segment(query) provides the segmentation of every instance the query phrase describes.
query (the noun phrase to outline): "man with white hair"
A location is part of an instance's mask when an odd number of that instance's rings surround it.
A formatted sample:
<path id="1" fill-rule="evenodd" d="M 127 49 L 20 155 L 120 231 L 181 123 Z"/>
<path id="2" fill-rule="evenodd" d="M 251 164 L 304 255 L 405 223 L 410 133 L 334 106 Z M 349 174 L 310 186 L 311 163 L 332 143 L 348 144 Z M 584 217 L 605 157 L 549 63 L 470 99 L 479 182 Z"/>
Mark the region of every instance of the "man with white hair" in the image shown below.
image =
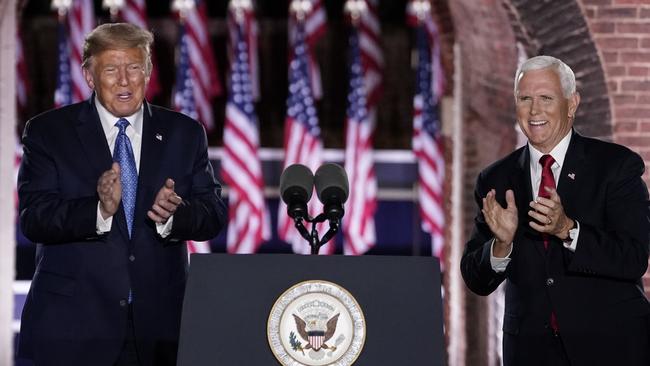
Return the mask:
<path id="1" fill-rule="evenodd" d="M 504 318 L 504 365 L 650 365 L 650 304 L 644 293 L 641 279 L 648 266 L 650 235 L 650 219 L 647 188 L 641 177 L 645 168 L 640 156 L 623 146 L 582 136 L 572 129 L 580 98 L 576 90 L 574 72 L 563 62 L 551 56 L 537 56 L 525 61 L 516 72 L 514 88 L 517 122 L 528 139 L 527 144 L 482 171 L 476 182 L 475 198 L 479 208 L 472 235 L 466 245 L 460 268 L 467 286 L 478 295 L 489 295 L 506 279 L 506 302 Z"/>

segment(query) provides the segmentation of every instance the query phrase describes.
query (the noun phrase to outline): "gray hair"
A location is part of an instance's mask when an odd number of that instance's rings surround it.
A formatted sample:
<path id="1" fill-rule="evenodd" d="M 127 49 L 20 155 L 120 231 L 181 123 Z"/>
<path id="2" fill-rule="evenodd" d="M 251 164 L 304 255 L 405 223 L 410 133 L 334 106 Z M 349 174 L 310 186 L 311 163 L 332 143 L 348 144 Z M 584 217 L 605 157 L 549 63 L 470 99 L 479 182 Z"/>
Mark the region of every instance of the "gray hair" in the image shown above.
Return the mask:
<path id="1" fill-rule="evenodd" d="M 97 27 L 86 36 L 84 46 L 82 58 L 82 67 L 87 68 L 93 57 L 94 56 L 106 50 L 113 49 L 120 49 L 139 48 L 144 52 L 145 58 L 145 70 L 148 75 L 152 69 L 151 52 L 151 46 L 153 42 L 153 37 L 152 33 L 135 25 L 128 23 L 106 23 Z"/>
<path id="2" fill-rule="evenodd" d="M 543 55 L 530 58 L 521 64 L 517 70 L 515 75 L 514 88 L 514 94 L 516 98 L 518 90 L 519 82 L 525 72 L 533 70 L 550 69 L 558 75 L 564 97 L 568 98 L 576 92 L 576 86 L 575 75 L 571 68 L 562 61 L 554 57 Z"/>

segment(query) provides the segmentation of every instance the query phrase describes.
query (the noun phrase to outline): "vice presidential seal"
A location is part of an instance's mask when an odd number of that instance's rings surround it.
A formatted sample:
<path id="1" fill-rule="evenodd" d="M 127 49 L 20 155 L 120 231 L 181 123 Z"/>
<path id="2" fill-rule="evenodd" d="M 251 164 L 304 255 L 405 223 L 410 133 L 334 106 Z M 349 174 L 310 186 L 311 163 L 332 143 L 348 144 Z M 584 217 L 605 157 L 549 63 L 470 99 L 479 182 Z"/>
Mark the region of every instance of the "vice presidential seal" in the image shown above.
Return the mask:
<path id="1" fill-rule="evenodd" d="M 320 280 L 300 282 L 287 290 L 279 297 L 271 310 L 267 326 L 267 336 L 271 350 L 280 363 L 285 366 L 348 366 L 353 364 L 359 355 L 365 342 L 366 326 L 362 310 L 352 295 L 342 287 L 334 283 Z"/>

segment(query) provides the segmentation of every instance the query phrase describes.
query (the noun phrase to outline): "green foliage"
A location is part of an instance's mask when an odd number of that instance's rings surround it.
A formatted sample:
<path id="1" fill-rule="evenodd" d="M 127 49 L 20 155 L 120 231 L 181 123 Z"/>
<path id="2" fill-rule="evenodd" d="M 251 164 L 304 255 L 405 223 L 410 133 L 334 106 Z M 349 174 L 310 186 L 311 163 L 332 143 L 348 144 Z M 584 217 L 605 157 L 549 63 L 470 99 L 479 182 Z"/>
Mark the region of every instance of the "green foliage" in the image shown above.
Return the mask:
<path id="1" fill-rule="evenodd" d="M 289 339 L 291 346 L 294 351 L 303 351 L 303 349 L 301 345 L 301 342 L 297 340 L 296 334 L 292 331 L 291 333 L 290 331 Z"/>

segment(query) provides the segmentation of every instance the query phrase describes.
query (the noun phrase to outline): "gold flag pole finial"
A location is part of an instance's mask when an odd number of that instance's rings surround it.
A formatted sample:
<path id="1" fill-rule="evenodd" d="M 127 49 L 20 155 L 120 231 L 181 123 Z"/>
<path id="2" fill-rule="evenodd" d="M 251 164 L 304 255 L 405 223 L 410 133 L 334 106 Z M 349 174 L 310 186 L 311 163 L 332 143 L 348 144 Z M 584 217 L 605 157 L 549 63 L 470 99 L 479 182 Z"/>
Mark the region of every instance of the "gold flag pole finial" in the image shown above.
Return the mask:
<path id="1" fill-rule="evenodd" d="M 60 17 L 61 17 L 65 16 L 68 11 L 72 6 L 72 0 L 52 0 L 51 7 L 52 9 L 57 11 L 59 16 Z"/>
<path id="2" fill-rule="evenodd" d="M 412 7 L 420 23 L 423 22 L 428 13 L 430 13 L 431 9 L 431 4 L 429 0 L 414 0 L 411 4 Z"/>
<path id="3" fill-rule="evenodd" d="M 102 2 L 102 6 L 104 9 L 108 9 L 110 14 L 110 18 L 112 22 L 115 22 L 117 19 L 118 12 L 122 9 L 126 1 L 122 0 L 103 0 Z"/>
<path id="4" fill-rule="evenodd" d="M 365 0 L 346 0 L 344 7 L 344 13 L 349 14 L 352 24 L 356 26 L 358 22 L 361 17 L 367 10 L 367 4 Z"/>
<path id="5" fill-rule="evenodd" d="M 182 22 L 185 18 L 186 14 L 190 11 L 195 8 L 196 5 L 194 0 L 174 0 L 171 7 L 173 11 L 178 12 Z"/>
<path id="6" fill-rule="evenodd" d="M 297 20 L 301 22 L 305 19 L 308 13 L 311 12 L 313 6 L 311 0 L 292 0 L 290 7 L 290 12 L 294 14 Z"/>
<path id="7" fill-rule="evenodd" d="M 231 0 L 228 7 L 232 10 L 235 15 L 235 20 L 238 24 L 242 24 L 244 22 L 244 18 L 247 11 L 253 10 L 253 4 L 251 0 Z"/>

